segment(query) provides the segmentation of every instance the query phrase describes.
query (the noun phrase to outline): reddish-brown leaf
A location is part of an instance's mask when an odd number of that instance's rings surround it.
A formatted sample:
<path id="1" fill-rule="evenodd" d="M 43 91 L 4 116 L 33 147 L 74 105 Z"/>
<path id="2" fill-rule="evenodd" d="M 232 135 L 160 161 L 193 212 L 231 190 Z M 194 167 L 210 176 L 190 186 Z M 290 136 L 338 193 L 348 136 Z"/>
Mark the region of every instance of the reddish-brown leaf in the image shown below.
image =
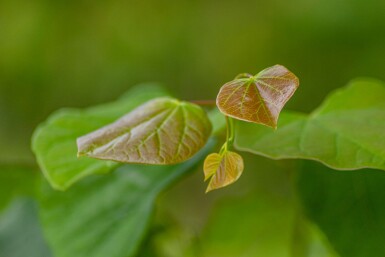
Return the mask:
<path id="1" fill-rule="evenodd" d="M 279 114 L 283 107 L 293 94 L 299 85 L 299 80 L 295 75 L 283 66 L 279 65 L 275 65 L 262 71 L 254 76 L 247 74 L 243 74 L 234 80 L 227 83 L 221 88 L 217 98 L 217 105 L 220 111 L 226 115 L 241 120 L 261 124 L 276 128 Z"/>
<path id="2" fill-rule="evenodd" d="M 78 155 L 107 160 L 111 160 L 119 162 L 163 165 L 179 163 L 184 161 L 190 158 L 198 152 L 206 143 L 211 133 L 212 126 L 204 110 L 197 105 L 170 98 L 157 98 L 145 103 L 114 122 L 108 125 L 77 139 L 78 149 Z"/>

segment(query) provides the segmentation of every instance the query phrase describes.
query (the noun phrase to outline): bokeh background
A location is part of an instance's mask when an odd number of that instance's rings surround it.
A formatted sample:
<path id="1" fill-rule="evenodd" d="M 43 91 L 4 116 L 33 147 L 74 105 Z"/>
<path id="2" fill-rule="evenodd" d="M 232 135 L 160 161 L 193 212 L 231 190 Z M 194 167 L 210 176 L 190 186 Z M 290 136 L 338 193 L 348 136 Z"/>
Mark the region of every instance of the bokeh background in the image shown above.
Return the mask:
<path id="1" fill-rule="evenodd" d="M 269 1 L 236 0 L 120 1 L 86 1 L 0 0 L 0 130 L 0 161 L 22 160 L 30 161 L 32 156 L 29 150 L 29 139 L 34 128 L 54 110 L 61 107 L 82 107 L 114 99 L 137 83 L 152 81 L 164 83 L 177 97 L 184 99 L 213 99 L 222 84 L 242 72 L 256 73 L 263 68 L 279 63 L 286 66 L 300 77 L 301 87 L 289 104 L 289 108 L 304 111 L 310 111 L 319 104 L 327 93 L 334 88 L 343 86 L 352 78 L 366 76 L 385 79 L 385 1 L 371 0 L 331 0 L 317 1 L 311 0 Z"/>
<path id="2" fill-rule="evenodd" d="M 56 109 L 63 107 L 84 107 L 113 100 L 134 85 L 144 82 L 159 82 L 165 85 L 176 97 L 189 100 L 214 99 L 220 86 L 242 72 L 256 73 L 262 69 L 277 64 L 285 65 L 300 78 L 300 87 L 286 108 L 306 112 L 313 110 L 331 90 L 346 85 L 351 79 L 359 77 L 372 77 L 385 80 L 385 1 L 373 0 L 292 0 L 288 1 L 218 0 L 161 0 L 95 1 L 0 0 L 0 163 L 34 165 L 35 161 L 30 149 L 30 138 L 34 128 Z M 161 198 L 159 216 L 172 213 L 176 221 L 193 230 L 197 227 L 203 227 L 215 201 L 230 198 L 234 195 L 243 195 L 253 188 L 274 195 L 289 191 L 283 184 L 289 175 L 284 171 L 288 165 L 254 157 L 242 179 L 234 186 L 208 196 L 203 195 L 205 186 L 200 171 L 171 189 Z"/>

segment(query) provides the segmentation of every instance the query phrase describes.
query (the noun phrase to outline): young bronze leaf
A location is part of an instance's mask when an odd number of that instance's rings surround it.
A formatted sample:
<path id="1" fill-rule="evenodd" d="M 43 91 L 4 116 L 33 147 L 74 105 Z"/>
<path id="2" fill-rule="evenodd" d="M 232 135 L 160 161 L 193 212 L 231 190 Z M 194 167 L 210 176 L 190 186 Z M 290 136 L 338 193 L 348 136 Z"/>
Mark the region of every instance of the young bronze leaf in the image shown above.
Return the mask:
<path id="1" fill-rule="evenodd" d="M 221 88 L 217 98 L 217 105 L 221 112 L 228 116 L 241 120 L 265 125 L 276 128 L 279 114 L 283 107 L 293 94 L 299 85 L 299 81 L 296 76 L 283 66 L 279 65 L 275 65 L 262 71 L 253 77 L 247 73 L 232 81 L 227 83 Z"/>
<path id="2" fill-rule="evenodd" d="M 242 157 L 238 154 L 234 152 L 229 151 L 225 151 L 223 154 L 213 153 L 207 156 L 204 163 L 204 167 L 205 181 L 211 177 L 208 187 L 206 192 L 226 186 L 235 182 L 241 175 L 243 171 L 244 167 L 243 161 Z"/>
<path id="3" fill-rule="evenodd" d="M 159 98 L 150 101 L 140 106 L 113 123 L 91 133 L 77 139 L 78 149 L 78 155 L 127 163 L 157 164 L 160 165 L 173 164 L 185 161 L 191 157 L 201 149 L 206 143 L 211 132 L 211 124 L 204 110 L 198 106 L 194 104 L 183 102 L 170 98 Z"/>

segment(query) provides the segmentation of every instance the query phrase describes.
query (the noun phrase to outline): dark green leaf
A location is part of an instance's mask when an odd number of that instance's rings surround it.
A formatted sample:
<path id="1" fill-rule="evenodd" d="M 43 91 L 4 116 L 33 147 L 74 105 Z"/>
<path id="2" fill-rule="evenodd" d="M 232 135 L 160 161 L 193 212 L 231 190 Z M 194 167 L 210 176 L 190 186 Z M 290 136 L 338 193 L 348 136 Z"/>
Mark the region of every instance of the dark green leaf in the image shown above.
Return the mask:
<path id="1" fill-rule="evenodd" d="M 20 198 L 15 201 L 10 206 L 0 217 L 0 257 L 48 257 L 52 256 L 49 249 L 44 240 L 37 214 L 37 208 L 35 202 L 29 199 L 24 198 Z"/>
<path id="2" fill-rule="evenodd" d="M 86 158 L 78 159 L 76 141 L 78 137 L 93 131 L 112 122 L 141 104 L 153 98 L 166 95 L 165 91 L 158 87 L 153 85 L 141 85 L 129 91 L 125 96 L 114 102 L 82 110 L 74 109 L 67 109 L 61 110 L 51 115 L 49 119 L 36 130 L 33 136 L 32 147 L 40 167 L 51 186 L 57 189 L 64 190 L 80 179 L 91 174 L 108 172 L 118 165 L 116 163 Z"/>
<path id="3" fill-rule="evenodd" d="M 330 95 L 321 106 L 321 107 L 308 116 L 293 112 L 282 113 L 279 123 L 279 128 L 275 131 L 254 124 L 237 122 L 235 147 L 242 150 L 276 159 L 293 158 L 299 158 L 316 160 L 336 169 L 358 169 L 367 167 L 385 170 L 385 153 L 384 149 L 385 141 L 384 133 L 385 129 L 385 86 L 381 82 L 370 80 L 358 80 Z"/>
<path id="4" fill-rule="evenodd" d="M 385 233 L 385 175 L 383 171 L 369 170 L 365 170 L 345 172 L 338 172 L 331 170 L 324 166 L 313 162 L 305 162 L 301 174 L 299 181 L 299 189 L 302 200 L 309 217 L 322 229 L 337 252 L 344 257 L 374 257 L 385 256 L 385 249 L 384 245 Z"/>
<path id="5" fill-rule="evenodd" d="M 99 159 L 112 160 L 127 163 L 157 164 L 165 165 L 179 163 L 184 161 L 190 158 L 200 150 L 206 143 L 211 133 L 211 124 L 207 115 L 203 109 L 197 105 L 170 98 L 157 98 L 143 104 L 113 123 L 108 125 L 82 137 L 77 140 L 79 156 L 86 156 Z"/>

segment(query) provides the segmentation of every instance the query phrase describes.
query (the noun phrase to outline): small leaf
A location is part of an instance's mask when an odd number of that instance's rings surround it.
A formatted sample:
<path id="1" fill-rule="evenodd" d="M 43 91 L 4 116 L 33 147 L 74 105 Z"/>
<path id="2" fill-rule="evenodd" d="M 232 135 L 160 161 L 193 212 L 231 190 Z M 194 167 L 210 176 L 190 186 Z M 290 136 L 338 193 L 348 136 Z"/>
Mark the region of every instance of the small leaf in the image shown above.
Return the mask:
<path id="1" fill-rule="evenodd" d="M 299 85 L 299 81 L 296 76 L 283 66 L 279 65 L 275 65 L 262 71 L 254 76 L 248 74 L 227 83 L 221 88 L 217 98 L 217 105 L 221 112 L 228 116 L 241 120 L 265 125 L 276 128 L 279 114 L 283 107 L 293 94 Z"/>
<path id="2" fill-rule="evenodd" d="M 207 156 L 204 163 L 204 167 L 205 181 L 211 177 L 211 179 L 206 192 L 216 189 L 224 187 L 235 182 L 241 175 L 243 171 L 244 167 L 243 161 L 242 157 L 238 154 L 234 152 L 229 151 L 225 151 L 223 154 L 213 153 Z"/>
<path id="3" fill-rule="evenodd" d="M 81 156 L 85 155 L 93 158 L 111 160 L 127 163 L 158 164 L 162 165 L 180 163 L 190 158 L 196 153 L 206 144 L 211 132 L 211 124 L 206 114 L 202 108 L 194 104 L 183 102 L 170 98 L 159 98 L 150 101 L 140 106 L 113 123 L 91 133 L 77 139 L 78 147 L 78 155 Z"/>

